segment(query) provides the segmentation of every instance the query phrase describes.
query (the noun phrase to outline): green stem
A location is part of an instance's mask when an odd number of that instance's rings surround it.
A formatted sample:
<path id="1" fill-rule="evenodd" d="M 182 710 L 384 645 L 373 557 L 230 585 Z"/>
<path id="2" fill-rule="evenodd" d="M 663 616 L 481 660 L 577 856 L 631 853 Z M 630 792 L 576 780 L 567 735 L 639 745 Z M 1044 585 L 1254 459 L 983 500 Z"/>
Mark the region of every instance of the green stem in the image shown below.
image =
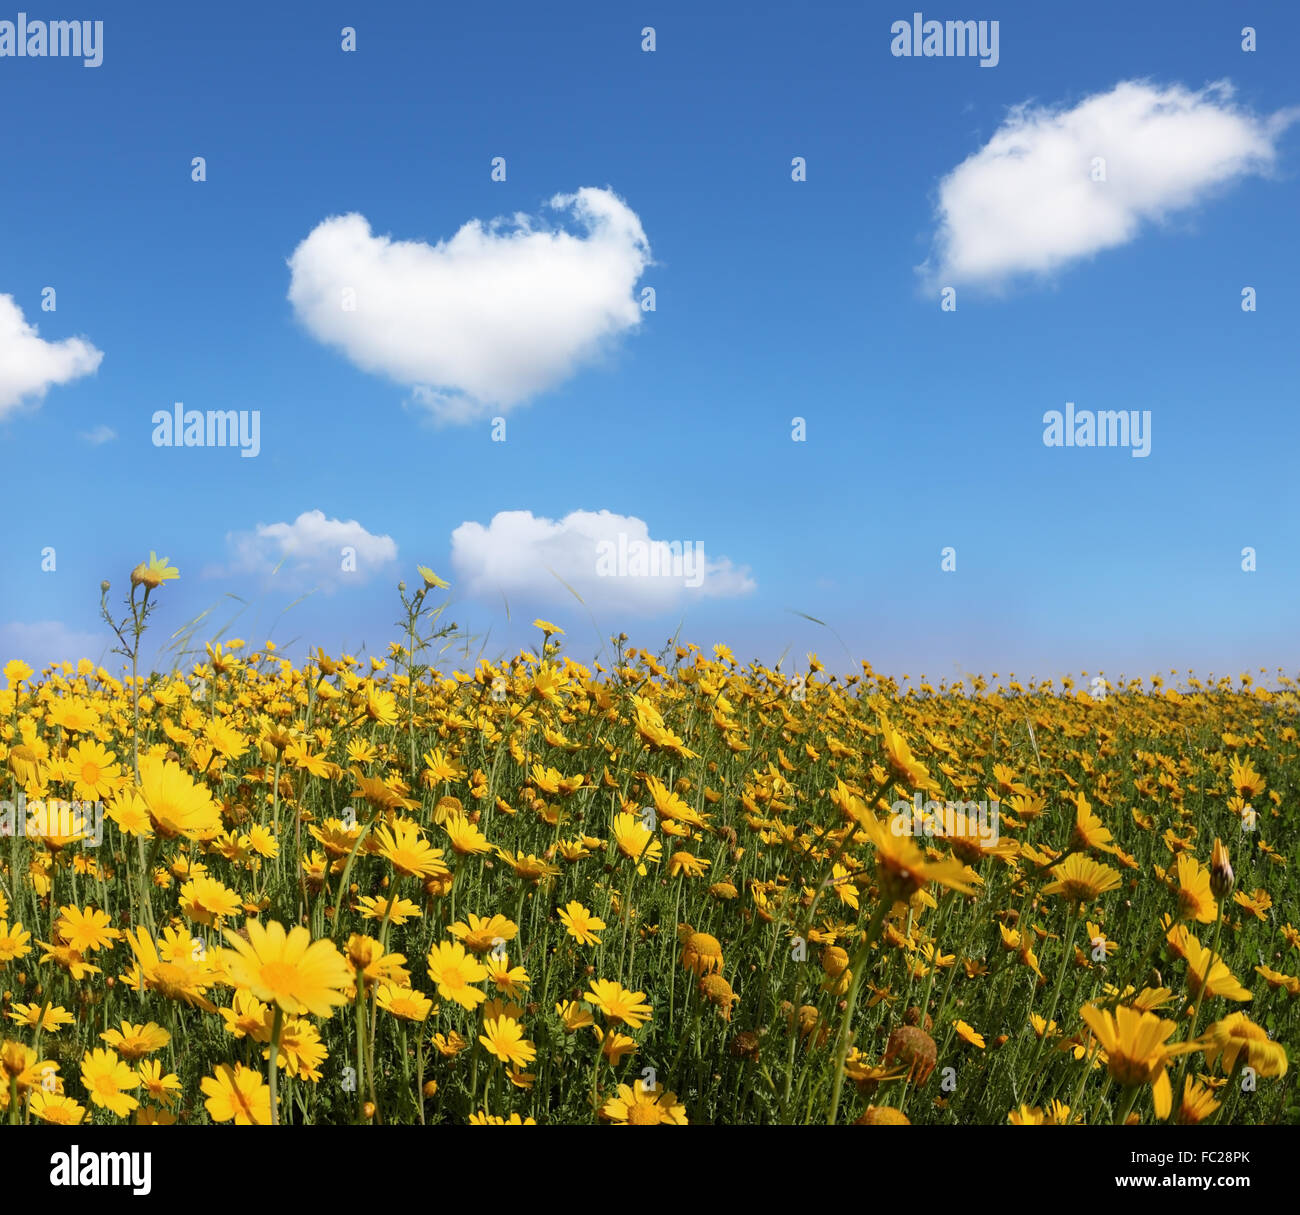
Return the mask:
<path id="1" fill-rule="evenodd" d="M 279 1068 L 278 1057 L 283 1018 L 283 1011 L 278 1002 L 275 1006 L 271 1037 L 268 1070 L 268 1082 L 270 1090 L 270 1113 L 272 1126 L 279 1125 L 278 1096 L 278 1076 Z"/>
<path id="2" fill-rule="evenodd" d="M 1140 1086 L 1133 1085 L 1126 1087 L 1124 1099 L 1115 1117 L 1115 1125 L 1124 1125 L 1136 1101 Z"/>
<path id="3" fill-rule="evenodd" d="M 364 983 L 359 972 L 356 977 L 356 996 L 354 1002 L 354 1012 L 356 1031 L 356 1066 L 357 1118 L 358 1124 L 364 1124 L 365 1085 L 364 1081 L 365 1069 L 365 1012 Z"/>
<path id="4" fill-rule="evenodd" d="M 1061 963 L 1046 1019 L 1043 1035 L 1037 1042 L 1031 1056 L 1031 1066 L 1037 1066 L 1046 1044 L 1050 1038 L 1050 1030 L 1058 1005 L 1069 963 L 1073 955 L 1073 939 L 1080 916 L 1081 904 L 1072 904 L 1062 944 L 1062 954 Z"/>
<path id="5" fill-rule="evenodd" d="M 1219 908 L 1213 941 L 1206 965 L 1206 972 L 1200 985 L 1194 1005 L 1188 1033 L 1187 1042 L 1195 1038 L 1199 1015 L 1217 955 L 1223 921 L 1223 909 Z M 1180 1100 L 1190 1061 L 1190 1054 L 1185 1054 L 1181 1062 L 1174 1088 L 1174 1101 Z"/>
<path id="6" fill-rule="evenodd" d="M 852 979 L 835 1054 L 835 1068 L 832 1093 L 827 1113 L 827 1125 L 834 1125 L 837 1117 L 844 1076 L 844 1066 L 849 1050 L 850 1028 L 869 951 L 879 935 L 890 906 L 889 900 L 882 896 L 878 902 L 867 930 L 865 939 L 851 960 Z"/>

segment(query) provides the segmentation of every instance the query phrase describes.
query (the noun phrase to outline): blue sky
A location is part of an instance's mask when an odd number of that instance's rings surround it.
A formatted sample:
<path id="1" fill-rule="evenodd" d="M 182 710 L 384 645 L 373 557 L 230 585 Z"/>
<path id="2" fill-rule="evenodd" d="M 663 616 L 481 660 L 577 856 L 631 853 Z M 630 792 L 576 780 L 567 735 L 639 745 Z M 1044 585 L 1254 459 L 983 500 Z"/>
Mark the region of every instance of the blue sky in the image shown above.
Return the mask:
<path id="1" fill-rule="evenodd" d="M 0 537 L 0 658 L 108 660 L 97 592 L 155 549 L 183 572 L 163 590 L 154 644 L 201 611 L 231 636 L 378 653 L 395 635 L 396 583 L 423 562 L 453 581 L 451 616 L 502 655 L 534 639 L 536 615 L 564 625 L 573 656 L 589 660 L 611 632 L 657 648 L 670 635 L 788 664 L 814 649 L 829 667 L 929 674 L 1200 671 L 1299 666 L 1295 469 L 1300 247 L 1296 242 L 1300 17 L 1289 4 L 1254 5 L 1257 50 L 1242 52 L 1242 17 L 1228 4 L 1094 4 L 1072 13 L 1028 2 L 922 11 L 926 20 L 998 18 L 999 58 L 893 56 L 891 24 L 915 10 L 867 5 L 690 5 L 442 6 L 98 4 L 84 12 L 62 0 L 28 18 L 103 20 L 103 61 L 0 57 L 0 297 L 10 297 L 9 326 L 0 325 L 0 443 L 11 522 Z M 594 578 L 578 603 L 547 567 L 580 577 L 594 543 L 571 513 L 604 511 L 609 526 L 663 541 L 702 541 L 711 565 L 703 587 Z M 187 409 L 259 411 L 261 452 L 153 445 L 153 415 L 181 401 Z M 1150 411 L 1151 450 L 1045 447 L 1043 414 L 1076 409 Z M 328 305 L 347 276 L 363 276 L 361 314 L 340 345 Z M 555 522 L 545 554 L 492 522 L 503 511 Z M 345 256 L 327 219 L 362 215 L 362 245 Z M 446 245 L 466 224 L 499 218 L 462 257 Z M 360 535 L 358 570 L 340 572 L 339 540 Z M 588 189 L 599 219 L 554 199 Z M 102 355 L 92 373 L 76 365 L 78 337 Z M 1108 180 L 1090 181 L 1089 152 L 1108 159 Z M 940 288 L 956 284 L 956 312 L 940 309 Z"/>

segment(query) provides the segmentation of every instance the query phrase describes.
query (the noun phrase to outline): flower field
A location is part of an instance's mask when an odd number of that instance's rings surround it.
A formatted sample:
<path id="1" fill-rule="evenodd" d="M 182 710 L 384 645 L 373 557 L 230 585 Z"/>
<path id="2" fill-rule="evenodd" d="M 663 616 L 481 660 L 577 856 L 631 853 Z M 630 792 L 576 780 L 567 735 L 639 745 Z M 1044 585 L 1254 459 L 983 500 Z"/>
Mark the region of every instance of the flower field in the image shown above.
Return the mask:
<path id="1" fill-rule="evenodd" d="M 540 620 L 534 649 L 504 661 L 445 662 L 456 634 L 433 599 L 446 584 L 429 571 L 402 599 L 406 624 L 383 659 L 314 653 L 298 663 L 234 639 L 209 644 L 201 660 L 171 674 L 140 671 L 140 642 L 175 570 L 155 557 L 135 569 L 121 618 L 103 601 L 123 661 L 112 671 L 83 658 L 39 673 L 10 661 L 0 702 L 5 837 L 0 839 L 1 1102 L 8 1123 L 543 1124 L 1298 1122 L 1300 1101 L 1288 1063 L 1300 1043 L 1300 898 L 1297 881 L 1300 715 L 1286 679 L 1219 678 L 1021 686 L 1012 679 L 937 687 L 860 671 L 833 678 L 814 657 L 796 673 L 743 665 L 725 648 L 671 643 L 654 654 L 616 639 L 604 665 L 571 658 L 561 628 Z"/>

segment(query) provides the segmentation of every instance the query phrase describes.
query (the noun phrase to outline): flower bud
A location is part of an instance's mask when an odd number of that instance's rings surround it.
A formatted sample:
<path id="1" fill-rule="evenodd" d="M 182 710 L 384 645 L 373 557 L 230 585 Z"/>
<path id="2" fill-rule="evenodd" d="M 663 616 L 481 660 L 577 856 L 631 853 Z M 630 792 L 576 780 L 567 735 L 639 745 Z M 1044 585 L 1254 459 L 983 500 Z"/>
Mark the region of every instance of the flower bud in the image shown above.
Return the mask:
<path id="1" fill-rule="evenodd" d="M 1235 876 L 1231 865 L 1227 848 L 1216 838 L 1213 846 L 1210 881 L 1211 890 L 1214 896 L 1221 899 L 1231 891 L 1235 884 Z"/>

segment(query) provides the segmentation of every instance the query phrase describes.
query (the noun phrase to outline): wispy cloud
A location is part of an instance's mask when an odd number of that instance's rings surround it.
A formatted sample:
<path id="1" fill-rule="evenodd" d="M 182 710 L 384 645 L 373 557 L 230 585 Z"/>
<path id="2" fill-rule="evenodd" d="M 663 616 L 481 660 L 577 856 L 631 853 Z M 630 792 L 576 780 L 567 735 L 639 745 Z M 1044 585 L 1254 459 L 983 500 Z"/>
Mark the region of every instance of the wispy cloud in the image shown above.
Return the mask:
<path id="1" fill-rule="evenodd" d="M 292 277 L 288 296 L 300 321 L 314 337 L 341 350 L 357 366 L 403 385 L 441 421 L 461 422 L 519 404 L 561 383 L 612 339 L 638 326 L 642 314 L 632 289 L 651 257 L 639 217 L 609 189 L 583 188 L 574 194 L 554 196 L 547 206 L 583 229 L 578 236 L 520 213 L 509 219 L 467 221 L 452 238 L 433 244 L 374 235 L 366 218 L 355 213 L 325 220 L 298 246 L 289 261 Z"/>
<path id="2" fill-rule="evenodd" d="M 108 633 L 98 633 L 75 630 L 61 621 L 46 620 L 33 622 L 11 622 L 0 624 L 0 657 L 5 661 L 12 658 L 20 658 L 38 671 L 51 662 L 76 662 L 85 657 L 97 663 L 106 662 L 114 641 Z"/>
<path id="3" fill-rule="evenodd" d="M 36 326 L 26 321 L 22 311 L 11 295 L 0 295 L 0 419 L 23 404 L 41 400 L 50 387 L 61 385 L 96 371 L 103 357 L 103 353 L 82 338 L 70 338 L 55 342 L 40 339 Z"/>
<path id="4" fill-rule="evenodd" d="M 1231 83 L 1218 81 L 1195 92 L 1179 85 L 1159 86 L 1143 81 L 1127 81 L 1067 108 L 1018 104 L 987 144 L 944 177 L 939 185 L 935 249 L 922 271 L 930 283 L 996 285 L 1017 275 L 1048 275 L 1075 261 L 1132 241 L 1147 224 L 1200 203 L 1216 190 L 1248 175 L 1267 173 L 1276 163 L 1278 137 L 1298 115 L 1292 109 L 1261 117 L 1234 103 Z"/>
<path id="5" fill-rule="evenodd" d="M 346 584 L 365 582 L 394 563 L 398 546 L 390 536 L 373 534 L 355 520 L 330 519 L 319 509 L 302 512 L 293 522 L 259 523 L 251 530 L 228 533 L 227 545 L 231 555 L 228 565 L 205 570 L 205 576 L 219 578 L 241 573 L 267 579 L 274 577 L 285 584 L 297 586 L 315 583 L 328 592 Z"/>
<path id="6" fill-rule="evenodd" d="M 649 614 L 672 609 L 693 596 L 720 597 L 744 595 L 756 588 L 748 570 L 736 567 L 726 558 L 709 559 L 701 542 L 689 537 L 673 542 L 652 538 L 645 520 L 608 511 L 575 511 L 556 521 L 525 510 L 497 512 L 488 525 L 466 521 L 451 534 L 451 557 L 458 588 L 472 595 L 506 594 L 507 598 L 571 599 L 569 587 L 593 610 L 607 609 Z"/>

